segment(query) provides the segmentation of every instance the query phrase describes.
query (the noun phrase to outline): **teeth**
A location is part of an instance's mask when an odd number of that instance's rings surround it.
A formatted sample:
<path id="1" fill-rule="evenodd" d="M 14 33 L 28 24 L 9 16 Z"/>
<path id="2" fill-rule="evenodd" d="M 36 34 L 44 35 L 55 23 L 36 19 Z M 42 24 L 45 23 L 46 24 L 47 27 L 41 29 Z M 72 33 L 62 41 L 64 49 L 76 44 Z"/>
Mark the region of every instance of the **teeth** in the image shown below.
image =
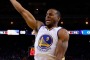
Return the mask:
<path id="1" fill-rule="evenodd" d="M 46 21 L 49 22 L 51 21 Z"/>

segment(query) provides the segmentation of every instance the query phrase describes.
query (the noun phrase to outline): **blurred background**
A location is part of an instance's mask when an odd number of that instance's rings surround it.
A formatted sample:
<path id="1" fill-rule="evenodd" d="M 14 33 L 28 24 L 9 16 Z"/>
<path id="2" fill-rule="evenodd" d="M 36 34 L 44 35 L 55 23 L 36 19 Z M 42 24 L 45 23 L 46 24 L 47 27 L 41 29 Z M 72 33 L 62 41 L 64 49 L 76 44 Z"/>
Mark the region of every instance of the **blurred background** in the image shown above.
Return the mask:
<path id="1" fill-rule="evenodd" d="M 29 10 L 35 17 L 36 19 L 41 21 L 44 22 L 45 17 L 46 13 L 49 8 L 54 8 L 59 10 L 61 14 L 61 18 L 62 17 L 59 23 L 59 26 L 66 28 L 69 32 L 70 33 L 70 37 L 69 46 L 65 56 L 66 60 L 90 60 L 90 2 L 85 0 L 83 1 L 71 0 L 73 1 L 66 0 L 68 1 L 62 0 L 31 0 L 18 0 L 22 5 L 25 9 Z M 32 29 L 29 28 L 24 20 L 21 16 L 14 8 L 10 2 L 9 0 L 0 0 L 0 60 L 34 60 L 33 58 L 33 54 L 30 54 L 31 50 L 33 47 L 34 42 L 35 38 L 35 36 L 31 34 L 32 30 Z M 85 33 L 82 33 L 83 32 Z"/>

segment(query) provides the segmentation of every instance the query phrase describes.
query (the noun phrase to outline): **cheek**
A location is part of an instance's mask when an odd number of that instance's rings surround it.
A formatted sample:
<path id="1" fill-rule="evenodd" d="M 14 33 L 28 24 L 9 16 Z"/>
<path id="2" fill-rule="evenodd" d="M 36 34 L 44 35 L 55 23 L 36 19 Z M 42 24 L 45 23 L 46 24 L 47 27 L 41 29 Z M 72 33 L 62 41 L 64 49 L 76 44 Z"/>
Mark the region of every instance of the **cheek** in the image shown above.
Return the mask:
<path id="1" fill-rule="evenodd" d="M 52 16 L 51 15 L 51 19 L 54 20 L 56 19 L 56 17 Z"/>
<path id="2" fill-rule="evenodd" d="M 55 17 L 55 21 L 57 22 L 58 21 L 58 17 Z"/>
<path id="3" fill-rule="evenodd" d="M 54 18 L 52 21 L 53 24 L 57 22 L 56 21 Z"/>
<path id="4" fill-rule="evenodd" d="M 57 17 L 53 16 L 51 18 L 52 22 L 55 22 L 53 23 L 57 22 Z"/>
<path id="5" fill-rule="evenodd" d="M 57 17 L 55 17 L 53 18 L 54 22 L 57 22 Z"/>

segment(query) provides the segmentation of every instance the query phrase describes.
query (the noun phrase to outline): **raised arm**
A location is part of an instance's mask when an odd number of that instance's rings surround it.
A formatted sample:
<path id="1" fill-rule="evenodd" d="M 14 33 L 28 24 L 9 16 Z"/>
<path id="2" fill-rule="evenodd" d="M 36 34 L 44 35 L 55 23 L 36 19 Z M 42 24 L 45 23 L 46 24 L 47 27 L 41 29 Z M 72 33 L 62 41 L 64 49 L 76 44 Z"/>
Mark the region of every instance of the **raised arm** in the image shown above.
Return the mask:
<path id="1" fill-rule="evenodd" d="M 69 35 L 66 29 L 61 29 L 60 31 L 59 29 L 58 35 L 59 39 L 57 44 L 55 52 L 56 60 L 62 60 L 62 59 L 64 56 L 68 47 Z"/>
<path id="2" fill-rule="evenodd" d="M 21 5 L 18 1 L 14 0 L 10 0 L 10 1 L 14 7 L 22 16 L 26 22 L 28 26 L 32 29 L 34 29 L 34 30 L 39 28 L 43 23 L 39 21 L 36 21 L 36 20 L 32 14 L 27 10 L 21 6 Z"/>

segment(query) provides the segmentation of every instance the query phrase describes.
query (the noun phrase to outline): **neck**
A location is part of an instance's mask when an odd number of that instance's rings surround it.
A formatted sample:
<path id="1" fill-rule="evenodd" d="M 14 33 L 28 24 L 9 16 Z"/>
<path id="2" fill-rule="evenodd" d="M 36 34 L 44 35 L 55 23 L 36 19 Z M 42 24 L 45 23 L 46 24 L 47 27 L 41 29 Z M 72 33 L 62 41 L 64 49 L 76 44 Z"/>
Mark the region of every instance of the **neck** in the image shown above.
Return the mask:
<path id="1" fill-rule="evenodd" d="M 53 28 L 58 26 L 56 25 L 52 26 L 48 25 L 47 27 L 46 25 L 47 29 L 51 30 Z"/>

